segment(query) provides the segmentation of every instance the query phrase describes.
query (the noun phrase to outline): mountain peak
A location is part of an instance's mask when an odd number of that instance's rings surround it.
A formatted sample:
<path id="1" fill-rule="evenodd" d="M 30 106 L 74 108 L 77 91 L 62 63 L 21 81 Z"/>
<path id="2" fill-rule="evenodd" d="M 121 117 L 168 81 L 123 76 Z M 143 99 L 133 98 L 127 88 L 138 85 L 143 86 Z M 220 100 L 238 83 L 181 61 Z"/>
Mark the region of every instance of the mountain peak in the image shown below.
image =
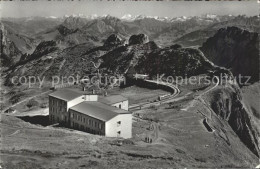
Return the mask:
<path id="1" fill-rule="evenodd" d="M 121 19 L 124 20 L 133 20 L 134 19 L 131 14 L 126 14 L 122 16 Z"/>

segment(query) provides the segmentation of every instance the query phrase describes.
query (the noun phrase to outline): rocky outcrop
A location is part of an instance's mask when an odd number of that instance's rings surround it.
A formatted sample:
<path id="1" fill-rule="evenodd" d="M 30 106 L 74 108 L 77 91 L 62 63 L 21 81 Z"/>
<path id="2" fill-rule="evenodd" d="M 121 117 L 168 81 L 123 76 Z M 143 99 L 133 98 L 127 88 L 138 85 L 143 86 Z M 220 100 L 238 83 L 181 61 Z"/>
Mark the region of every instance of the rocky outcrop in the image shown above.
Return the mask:
<path id="1" fill-rule="evenodd" d="M 66 36 L 70 34 L 74 33 L 79 29 L 69 29 L 63 25 L 59 25 L 57 28 L 57 29 L 61 35 Z"/>
<path id="2" fill-rule="evenodd" d="M 53 52 L 53 51 L 58 49 L 57 45 L 55 41 L 44 41 L 40 43 L 36 48 L 32 55 L 36 56 L 39 57 L 37 56 L 42 56 L 47 54 Z"/>
<path id="3" fill-rule="evenodd" d="M 230 27 L 226 28 L 221 28 L 215 35 L 207 40 L 200 49 L 210 61 L 219 66 L 225 67 L 231 70 L 235 77 L 239 75 L 246 76 L 251 76 L 251 82 L 258 81 L 259 79 L 259 38 L 257 33 L 249 32 L 236 27 Z"/>
<path id="4" fill-rule="evenodd" d="M 4 67 L 8 67 L 14 64 L 17 60 L 18 56 L 20 56 L 22 52 L 18 49 L 14 42 L 10 40 L 7 36 L 8 32 L 7 31 L 1 23 L 0 25 L 0 35 L 1 51 L 0 56 L 1 62 L 1 66 Z"/>
<path id="5" fill-rule="evenodd" d="M 57 45 L 55 41 L 43 41 L 38 45 L 32 54 L 23 54 L 20 59 L 17 63 L 9 67 L 9 70 L 14 70 L 15 68 L 15 67 L 26 64 L 34 60 L 41 58 L 41 57 L 57 50 L 59 50 L 58 49 Z"/>
<path id="6" fill-rule="evenodd" d="M 118 35 L 114 34 L 113 34 L 109 36 L 104 43 L 104 46 L 117 46 L 122 44 L 122 40 Z"/>
<path id="7" fill-rule="evenodd" d="M 102 69 L 118 73 L 124 73 L 132 66 L 136 66 L 140 60 L 140 59 L 143 55 L 151 52 L 157 49 L 158 49 L 158 47 L 153 41 L 143 44 L 132 46 L 126 45 L 128 46 L 120 46 L 116 48 L 102 56 L 103 64 L 102 62 L 101 67 Z"/>
<path id="8" fill-rule="evenodd" d="M 147 73 L 152 76 L 155 75 L 159 74 L 163 74 L 171 76 L 188 76 L 197 75 L 203 73 L 204 73 L 209 70 L 213 70 L 215 69 L 214 65 L 210 62 L 204 57 L 203 53 L 196 49 L 187 48 L 183 48 L 179 45 L 172 45 L 174 46 L 164 48 L 162 49 L 155 50 L 150 53 L 143 56 L 136 67 L 136 70 L 141 73 Z"/>
<path id="9" fill-rule="evenodd" d="M 144 34 L 140 34 L 138 35 L 132 35 L 129 39 L 129 45 L 143 44 L 148 42 L 149 40 L 148 36 Z"/>
<path id="10" fill-rule="evenodd" d="M 100 68 L 114 72 L 122 73 L 126 73 L 130 67 L 134 67 L 135 70 L 140 73 L 145 73 L 151 75 L 163 74 L 171 76 L 190 76 L 205 73 L 210 70 L 212 71 L 215 70 L 215 74 L 221 72 L 216 70 L 218 69 L 206 58 L 205 58 L 202 52 L 196 49 L 186 48 L 182 48 L 182 46 L 177 44 L 162 49 L 158 47 L 156 43 L 152 41 L 144 44 L 144 40 L 138 41 L 142 44 L 128 45 L 124 46 L 120 46 L 114 49 L 102 56 L 103 63 Z M 138 40 L 139 38 L 143 39 L 145 35 L 138 35 Z M 136 37 L 137 35 L 134 35 L 130 37 Z"/>
<path id="11" fill-rule="evenodd" d="M 71 16 L 67 17 L 63 22 L 62 25 L 58 26 L 61 28 L 64 27 L 68 29 L 74 30 L 78 28 L 81 28 L 88 23 L 88 20 L 86 18 L 76 17 Z M 61 26 L 63 27 L 60 27 Z"/>
<path id="12" fill-rule="evenodd" d="M 209 101 L 210 104 L 213 111 L 220 117 L 224 120 L 226 120 L 234 131 L 238 136 L 243 143 L 257 156 L 259 157 L 258 138 L 256 130 L 252 124 L 250 115 L 242 100 L 241 92 L 239 88 L 237 86 L 233 85 L 233 86 L 226 87 L 222 89 L 218 89 L 217 91 L 213 92 L 213 95 Z"/>

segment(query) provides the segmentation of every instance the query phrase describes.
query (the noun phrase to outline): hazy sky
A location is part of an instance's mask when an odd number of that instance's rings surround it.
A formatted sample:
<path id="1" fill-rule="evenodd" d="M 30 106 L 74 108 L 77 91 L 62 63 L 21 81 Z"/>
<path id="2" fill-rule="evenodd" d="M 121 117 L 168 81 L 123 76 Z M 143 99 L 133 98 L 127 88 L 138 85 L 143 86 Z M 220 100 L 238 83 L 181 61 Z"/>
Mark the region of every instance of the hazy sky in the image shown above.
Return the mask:
<path id="1" fill-rule="evenodd" d="M 96 1 L 92 0 L 83 1 L 85 0 L 77 1 L 79 0 L 69 1 L 45 1 L 41 0 L 35 1 L 22 1 L 16 0 L 14 1 L 0 1 L 0 16 L 5 17 L 18 17 L 41 16 L 55 16 L 59 17 L 61 16 L 82 13 L 80 14 L 88 15 L 95 14 L 100 15 L 109 14 L 113 16 L 121 17 L 126 14 L 136 15 L 161 16 L 175 17 L 178 16 L 199 16 L 206 13 L 223 15 L 228 14 L 237 15 L 241 15 L 245 14 L 249 16 L 258 15 L 259 11 L 259 4 L 256 0 L 250 1 L 221 1 L 211 2 L 199 1 L 194 2 L 180 1 L 165 1 L 161 2 L 155 1 L 138 1 L 140 2 L 132 1 Z"/>

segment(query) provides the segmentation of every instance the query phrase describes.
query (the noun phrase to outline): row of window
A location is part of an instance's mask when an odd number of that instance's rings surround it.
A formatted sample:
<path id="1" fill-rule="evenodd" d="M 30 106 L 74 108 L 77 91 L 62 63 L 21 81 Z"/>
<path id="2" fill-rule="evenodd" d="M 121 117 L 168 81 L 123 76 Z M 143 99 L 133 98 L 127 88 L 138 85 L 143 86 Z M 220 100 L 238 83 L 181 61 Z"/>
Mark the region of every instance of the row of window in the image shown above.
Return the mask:
<path id="1" fill-rule="evenodd" d="M 101 123 L 97 124 L 99 123 L 95 122 L 95 128 L 98 124 L 100 130 L 95 130 L 83 125 L 79 125 L 78 123 L 74 122 L 72 122 L 71 125 L 72 125 L 71 127 L 75 129 L 77 129 L 88 132 L 88 133 L 101 135 L 102 125 Z M 55 117 L 54 115 L 50 115 L 51 122 L 54 122 L 55 121 Z M 121 135 L 121 131 L 118 131 L 117 133 L 117 137 L 120 137 Z M 60 122 L 59 116 L 58 118 L 57 116 L 56 122 Z M 118 120 L 117 125 L 121 125 L 121 121 L 119 121 Z"/>
<path id="2" fill-rule="evenodd" d="M 82 125 L 79 125 L 79 124 L 75 122 L 76 123 L 72 122 L 72 126 L 71 127 L 75 129 L 82 130 L 80 131 L 85 131 L 92 134 L 96 134 L 101 135 L 102 132 L 100 131 L 89 128 Z M 117 131 L 117 137 L 121 137 L 121 131 Z"/>
<path id="3" fill-rule="evenodd" d="M 80 131 L 85 131 L 92 134 L 96 134 L 100 135 L 103 133 L 101 131 L 92 129 L 88 127 L 86 127 L 83 125 L 79 125 L 79 124 L 75 122 L 76 123 L 72 122 L 72 126 L 71 127 L 75 129 L 82 130 Z"/>
<path id="4" fill-rule="evenodd" d="M 56 113 L 62 112 L 66 112 L 66 109 L 65 108 L 60 106 L 61 107 L 51 107 L 50 110 L 51 112 Z"/>
<path id="5" fill-rule="evenodd" d="M 71 113 L 71 118 L 76 120 L 79 121 L 80 121 L 89 125 L 90 126 L 101 129 L 103 128 L 102 123 L 95 121 L 91 119 L 87 118 L 83 116 L 78 115 L 73 113 Z"/>
<path id="6" fill-rule="evenodd" d="M 50 115 L 50 119 L 52 123 L 53 122 L 55 121 L 55 116 L 54 115 Z M 60 121 L 58 116 L 57 118 L 57 122 L 59 122 Z"/>
<path id="7" fill-rule="evenodd" d="M 53 106 L 57 106 L 66 107 L 66 102 L 58 99 L 52 99 L 54 98 L 50 99 L 49 104 Z"/>

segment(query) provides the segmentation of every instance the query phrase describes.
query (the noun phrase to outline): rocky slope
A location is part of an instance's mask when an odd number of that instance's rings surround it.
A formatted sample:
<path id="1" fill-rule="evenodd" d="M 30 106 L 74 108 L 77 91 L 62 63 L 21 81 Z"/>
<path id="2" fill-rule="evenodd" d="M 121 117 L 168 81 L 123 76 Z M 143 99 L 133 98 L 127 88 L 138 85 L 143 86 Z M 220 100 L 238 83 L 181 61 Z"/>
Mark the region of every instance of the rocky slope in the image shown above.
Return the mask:
<path id="1" fill-rule="evenodd" d="M 259 135 L 253 121 L 252 120 L 253 117 L 249 112 L 242 98 L 242 94 L 241 91 L 238 86 L 234 85 L 228 85 L 225 87 L 220 87 L 212 92 L 211 92 L 209 96 L 208 94 L 207 101 L 211 108 L 217 116 L 223 120 L 227 121 L 228 123 L 236 134 L 237 134 L 240 139 L 255 155 L 259 157 L 259 143 L 258 139 Z"/>
<path id="2" fill-rule="evenodd" d="M 152 41 L 148 42 L 148 35 L 140 34 L 138 35 L 132 35 L 129 39 L 129 43 L 125 45 L 118 47 L 101 57 L 103 61 L 101 68 L 114 72 L 122 73 L 126 73 L 129 68 L 133 67 L 140 73 L 147 73 L 153 76 L 153 75 L 162 74 L 182 76 L 186 75 L 189 76 L 196 75 L 207 72 L 209 70 L 214 70 L 215 68 L 212 63 L 209 62 L 199 50 L 195 49 L 187 48 L 183 48 L 179 45 L 173 45 L 169 47 L 163 48 L 158 47 L 156 43 Z"/>
<path id="3" fill-rule="evenodd" d="M 187 48 L 183 48 L 179 45 L 174 45 L 169 47 L 168 47 L 152 51 L 152 52 L 148 54 L 143 56 L 140 60 L 136 68 L 140 73 L 147 73 L 151 75 L 152 76 L 159 74 L 164 74 L 170 76 L 191 76 L 201 74 L 206 72 L 209 70 L 214 70 L 215 68 L 212 63 L 207 60 L 203 54 L 203 53 L 196 49 Z"/>
<path id="4" fill-rule="evenodd" d="M 105 39 L 104 46 L 110 47 L 113 46 L 118 46 L 123 45 L 123 42 L 125 42 L 121 39 L 123 38 L 121 38 L 117 35 L 115 34 L 110 35 L 106 40 Z"/>
<path id="5" fill-rule="evenodd" d="M 1 48 L 1 53 L 0 57 L 1 61 L 1 66 L 4 67 L 8 67 L 14 64 L 19 58 L 20 55 L 21 57 L 21 52 L 12 41 L 11 41 L 5 36 L 3 31 L 1 29 L 0 31 Z"/>
<path id="6" fill-rule="evenodd" d="M 129 45 L 142 44 L 147 43 L 149 40 L 148 36 L 144 34 L 140 34 L 138 35 L 132 35 L 129 39 L 128 45 L 129 43 Z"/>
<path id="7" fill-rule="evenodd" d="M 249 86 L 243 86 L 241 90 L 242 91 L 242 95 L 243 101 L 245 104 L 247 108 L 248 112 L 252 118 L 251 119 L 253 122 L 254 126 L 256 126 L 258 135 L 260 136 L 260 109 L 259 105 L 260 99 L 259 97 L 260 93 L 260 83 L 258 82 L 255 83 Z"/>
<path id="8" fill-rule="evenodd" d="M 15 63 L 19 60 L 22 53 L 30 53 L 34 50 L 35 46 L 35 41 L 32 39 L 13 31 L 13 30 L 1 23 L 0 24 L 0 30 L 1 50 L 1 54 L 2 66 L 7 67 Z"/>
<path id="9" fill-rule="evenodd" d="M 215 35 L 207 40 L 200 49 L 205 55 L 205 56 L 215 64 L 219 66 L 225 67 L 231 70 L 234 75 L 237 76 L 240 74 L 243 76 L 251 76 L 251 82 L 258 81 L 259 79 L 259 38 L 258 33 L 249 32 L 245 30 L 240 29 L 236 27 L 230 27 L 226 28 L 221 28 Z"/>
<path id="10" fill-rule="evenodd" d="M 152 41 L 148 42 L 148 36 L 143 34 L 134 35 L 129 38 L 129 44 L 127 44 L 117 35 L 113 34 L 107 38 L 103 46 L 97 46 L 87 43 L 78 45 L 64 49 L 59 48 L 59 45 L 54 41 L 47 41 L 39 44 L 31 55 L 23 55 L 18 63 L 9 69 L 11 71 L 10 75 L 23 75 L 30 76 L 28 75 L 46 76 L 50 78 L 55 75 L 67 75 L 67 76 L 75 74 L 81 75 L 92 72 L 94 69 L 91 61 L 96 63 L 98 60 L 103 61 L 99 68 L 104 72 L 111 73 L 126 73 L 130 67 L 135 67 L 138 72 L 143 73 L 148 73 L 152 76 L 158 74 L 176 75 L 181 76 L 188 75 L 186 76 L 197 75 L 215 69 L 214 65 L 207 60 L 200 51 L 195 49 L 183 48 L 179 45 L 175 45 L 165 48 L 159 48 L 157 44 Z"/>
<path id="11" fill-rule="evenodd" d="M 156 44 L 153 42 L 148 42 L 148 43 L 130 46 L 129 45 L 125 46 L 121 46 L 113 50 L 102 56 L 103 63 L 101 64 L 101 68 L 105 71 L 113 72 L 118 73 L 124 73 L 130 68 L 128 67 L 134 66 L 138 63 L 140 58 L 145 54 L 150 52 L 155 49 L 158 48 Z"/>

